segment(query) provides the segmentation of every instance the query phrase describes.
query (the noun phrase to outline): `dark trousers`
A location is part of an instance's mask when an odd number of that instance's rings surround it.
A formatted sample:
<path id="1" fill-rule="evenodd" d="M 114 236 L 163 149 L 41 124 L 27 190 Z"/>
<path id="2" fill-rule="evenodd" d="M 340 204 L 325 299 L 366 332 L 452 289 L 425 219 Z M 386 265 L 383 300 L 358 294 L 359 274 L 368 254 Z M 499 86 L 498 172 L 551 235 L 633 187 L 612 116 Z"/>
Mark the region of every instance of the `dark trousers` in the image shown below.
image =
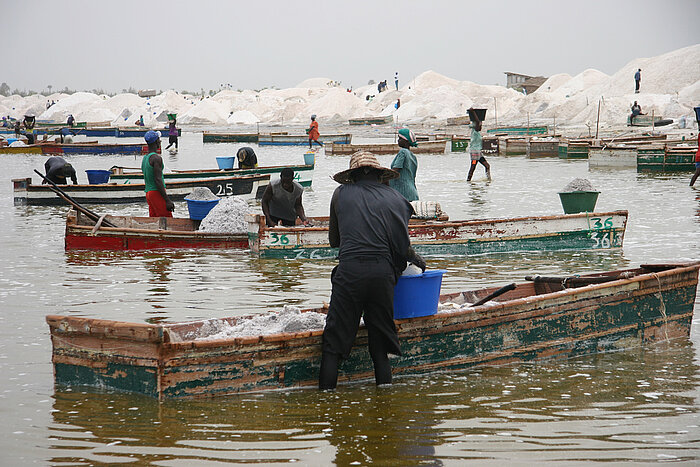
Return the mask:
<path id="1" fill-rule="evenodd" d="M 640 86 L 640 80 L 635 80 L 635 92 L 639 92 Z"/>
<path id="2" fill-rule="evenodd" d="M 383 259 L 367 258 L 367 259 L 341 261 L 332 274 L 332 291 L 329 309 L 323 336 L 323 351 L 337 354 L 344 358 L 348 358 L 358 330 L 360 320 L 364 315 L 364 322 L 370 337 L 377 337 L 383 348 L 386 353 L 401 355 L 396 329 L 393 318 L 393 293 L 396 280 L 393 266 Z"/>
<path id="3" fill-rule="evenodd" d="M 348 358 L 359 327 L 360 318 L 364 317 L 364 322 L 367 329 L 369 352 L 374 365 L 375 380 L 378 385 L 391 383 L 392 377 L 388 354 L 401 355 L 396 328 L 393 318 L 393 290 L 396 280 L 393 266 L 385 260 L 367 257 L 353 260 L 344 260 L 333 270 L 331 299 L 322 341 L 322 357 L 319 378 L 319 389 L 335 389 L 337 382 L 339 358 Z"/>
<path id="4" fill-rule="evenodd" d="M 170 135 L 169 138 L 169 143 L 167 147 L 166 145 L 166 149 L 170 148 L 174 143 L 176 150 L 178 147 L 178 137 L 175 135 Z"/>

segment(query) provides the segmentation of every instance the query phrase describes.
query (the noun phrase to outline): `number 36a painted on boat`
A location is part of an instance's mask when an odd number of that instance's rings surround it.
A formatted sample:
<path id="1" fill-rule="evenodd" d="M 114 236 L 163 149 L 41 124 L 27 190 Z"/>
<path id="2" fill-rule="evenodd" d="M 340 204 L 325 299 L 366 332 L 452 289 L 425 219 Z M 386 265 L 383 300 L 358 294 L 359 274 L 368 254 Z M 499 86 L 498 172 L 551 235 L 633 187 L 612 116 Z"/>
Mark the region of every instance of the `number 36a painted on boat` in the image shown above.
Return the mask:
<path id="1" fill-rule="evenodd" d="M 592 223 L 591 227 L 594 231 L 589 234 L 590 237 L 594 242 L 593 248 L 613 248 L 622 246 L 623 232 L 606 231 L 604 232 L 600 230 L 605 230 L 613 228 L 613 222 L 611 217 L 603 219 L 596 217 L 590 219 Z"/>

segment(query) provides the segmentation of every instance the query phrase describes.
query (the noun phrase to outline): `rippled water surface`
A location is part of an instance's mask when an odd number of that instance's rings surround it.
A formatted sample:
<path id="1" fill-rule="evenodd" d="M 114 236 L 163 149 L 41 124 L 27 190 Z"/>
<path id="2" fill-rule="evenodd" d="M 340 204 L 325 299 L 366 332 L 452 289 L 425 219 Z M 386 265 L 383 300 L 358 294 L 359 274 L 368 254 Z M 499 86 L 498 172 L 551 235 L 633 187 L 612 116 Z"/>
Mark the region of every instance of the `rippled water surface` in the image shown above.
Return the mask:
<path id="1" fill-rule="evenodd" d="M 699 379 L 700 329 L 695 317 L 690 340 L 678 340 L 645 348 L 581 358 L 398 379 L 390 388 L 375 388 L 372 382 L 353 383 L 331 393 L 300 390 L 192 401 L 157 401 L 146 397 L 91 390 L 54 389 L 47 313 L 155 323 L 240 315 L 281 308 L 285 304 L 316 306 L 329 299 L 332 261 L 257 260 L 244 251 L 64 252 L 63 241 L 66 207 L 13 207 L 10 179 L 29 176 L 34 168 L 43 170 L 44 155 L 1 155 L 4 168 L 0 189 L 0 376 L 0 465 L 77 465 L 123 463 L 175 466 L 232 463 L 282 463 L 358 465 L 463 465 L 467 460 L 488 463 L 550 461 L 554 463 L 700 461 Z M 437 200 L 452 219 L 507 217 L 562 212 L 557 193 L 574 177 L 588 178 L 600 192 L 597 211 L 627 209 L 630 214 L 623 249 L 614 251 L 500 254 L 460 258 L 434 258 L 429 267 L 446 269 L 443 292 L 521 281 L 526 274 L 565 274 L 633 267 L 646 262 L 700 260 L 700 190 L 687 187 L 690 174 L 642 175 L 631 169 L 589 170 L 587 161 L 561 161 L 553 158 L 489 157 L 494 179 L 487 183 L 479 166 L 473 184 L 466 183 L 466 155 L 419 155 L 418 190 L 423 200 Z M 163 155 L 167 169 L 216 167 L 215 155 L 231 155 L 240 144 L 201 144 L 201 134 L 184 133 L 178 156 Z M 318 155 L 312 190 L 303 194 L 307 215 L 326 215 L 335 184 L 328 176 L 347 167 L 348 158 Z M 139 165 L 141 160 L 130 156 L 73 156 L 70 160 L 84 181 L 84 170 Z M 254 145 L 262 166 L 303 162 L 303 148 L 259 148 Z M 146 215 L 146 204 L 123 206 L 89 206 L 99 213 Z M 186 216 L 186 204 L 177 202 L 176 216 Z M 393 156 L 379 156 L 386 166 Z"/>

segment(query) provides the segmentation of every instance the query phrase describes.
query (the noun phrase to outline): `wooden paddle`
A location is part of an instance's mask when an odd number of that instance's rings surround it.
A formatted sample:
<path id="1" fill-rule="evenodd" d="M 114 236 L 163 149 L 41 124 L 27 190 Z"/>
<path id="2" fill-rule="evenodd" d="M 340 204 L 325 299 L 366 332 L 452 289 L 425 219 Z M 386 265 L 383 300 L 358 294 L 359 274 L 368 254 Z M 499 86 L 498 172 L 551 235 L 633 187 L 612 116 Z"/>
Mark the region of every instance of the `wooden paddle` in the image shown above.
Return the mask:
<path id="1" fill-rule="evenodd" d="M 80 204 L 71 197 L 60 188 L 57 185 L 35 169 L 34 172 L 38 174 L 41 177 L 49 184 L 51 189 L 60 197 L 65 201 L 73 206 L 77 210 L 84 214 L 93 221 L 97 223 L 99 219 L 100 221 L 100 216 Z M 112 223 L 108 221 L 103 219 L 101 224 L 108 227 L 118 227 Z"/>
<path id="2" fill-rule="evenodd" d="M 479 300 L 471 305 L 471 307 L 474 307 L 482 305 L 487 302 L 507 292 L 516 288 L 516 283 L 511 283 L 493 292 L 487 296 Z"/>

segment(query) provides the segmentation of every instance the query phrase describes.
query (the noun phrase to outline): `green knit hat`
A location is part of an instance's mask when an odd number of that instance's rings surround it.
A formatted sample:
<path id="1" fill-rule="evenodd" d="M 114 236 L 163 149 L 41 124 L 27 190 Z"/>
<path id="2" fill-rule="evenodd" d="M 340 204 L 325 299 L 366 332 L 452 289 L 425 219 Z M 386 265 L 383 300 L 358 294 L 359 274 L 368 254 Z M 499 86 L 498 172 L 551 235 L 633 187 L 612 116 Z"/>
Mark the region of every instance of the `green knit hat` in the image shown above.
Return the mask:
<path id="1" fill-rule="evenodd" d="M 416 138 L 414 134 L 411 130 L 407 128 L 403 128 L 398 131 L 399 138 L 407 141 L 411 147 L 415 147 L 418 146 Z"/>

